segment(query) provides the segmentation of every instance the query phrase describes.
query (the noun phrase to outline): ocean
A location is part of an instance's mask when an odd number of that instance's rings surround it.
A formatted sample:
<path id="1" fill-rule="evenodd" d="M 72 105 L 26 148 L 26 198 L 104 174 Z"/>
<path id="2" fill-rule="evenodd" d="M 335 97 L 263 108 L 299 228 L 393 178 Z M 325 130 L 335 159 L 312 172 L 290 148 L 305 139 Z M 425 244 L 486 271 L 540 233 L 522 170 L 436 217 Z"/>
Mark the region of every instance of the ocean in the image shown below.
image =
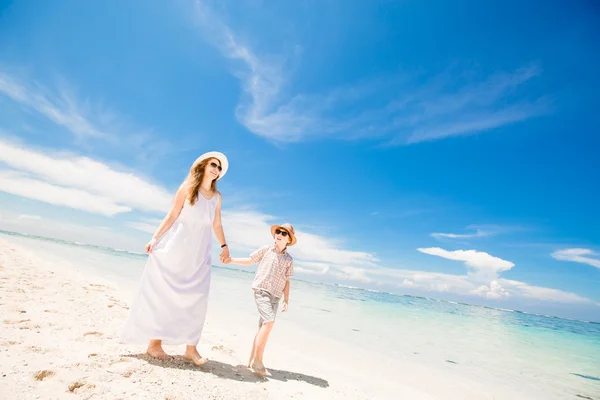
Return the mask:
<path id="1" fill-rule="evenodd" d="M 425 298 L 400 295 L 340 286 L 306 282 L 293 279 L 289 312 L 278 316 L 290 328 L 305 332 L 318 332 L 318 336 L 335 342 L 348 349 L 361 348 L 388 365 L 399 363 L 413 363 L 417 365 L 435 366 L 492 385 L 508 385 L 519 391 L 534 393 L 541 399 L 589 399 L 600 400 L 600 323 L 579 321 Z M 64 241 L 0 231 L 0 236 L 22 245 L 48 260 L 135 287 L 142 273 L 147 255 L 143 254 Z M 223 307 L 235 307 L 237 313 L 231 317 L 231 323 L 253 323 L 255 316 L 254 305 L 248 298 L 254 271 L 219 267 L 214 267 L 209 306 L 209 319 L 212 303 Z M 240 313 L 245 316 L 243 322 L 238 321 Z"/>

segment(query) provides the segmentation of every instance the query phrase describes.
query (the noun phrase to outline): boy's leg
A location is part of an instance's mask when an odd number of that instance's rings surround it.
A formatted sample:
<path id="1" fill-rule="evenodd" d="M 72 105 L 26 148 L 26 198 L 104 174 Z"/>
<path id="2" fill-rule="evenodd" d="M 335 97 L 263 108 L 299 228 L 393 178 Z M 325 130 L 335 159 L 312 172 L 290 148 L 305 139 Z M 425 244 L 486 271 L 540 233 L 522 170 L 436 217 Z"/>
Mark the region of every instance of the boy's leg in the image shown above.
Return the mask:
<path id="1" fill-rule="evenodd" d="M 253 362 L 255 358 L 256 342 L 258 335 L 260 331 L 260 325 L 253 341 L 253 344 L 248 365 L 249 369 L 251 367 Z"/>
<path id="2" fill-rule="evenodd" d="M 263 362 L 263 356 L 267 341 L 273 326 L 279 303 L 279 299 L 272 296 L 265 292 L 255 291 L 255 299 L 260 316 L 259 323 L 259 330 L 255 337 L 253 348 L 253 353 L 251 356 L 251 368 L 255 370 L 258 374 L 267 374 Z"/>
<path id="3" fill-rule="evenodd" d="M 275 321 L 271 321 L 263 324 L 260 329 L 256 336 L 255 342 L 255 346 L 254 359 L 251 366 L 258 373 L 266 373 L 265 368 L 263 362 L 263 358 L 265 347 L 271 331 Z"/>

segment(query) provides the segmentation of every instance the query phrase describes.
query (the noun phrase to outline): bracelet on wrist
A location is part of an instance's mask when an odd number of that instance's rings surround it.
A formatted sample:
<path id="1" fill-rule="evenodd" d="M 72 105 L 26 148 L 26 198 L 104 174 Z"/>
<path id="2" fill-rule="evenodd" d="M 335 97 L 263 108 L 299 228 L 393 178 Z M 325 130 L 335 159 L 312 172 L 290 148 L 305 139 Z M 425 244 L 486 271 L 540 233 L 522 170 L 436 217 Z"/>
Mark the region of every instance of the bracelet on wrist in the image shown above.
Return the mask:
<path id="1" fill-rule="evenodd" d="M 229 246 L 225 243 L 226 244 L 222 244 L 221 247 L 222 248 Z"/>

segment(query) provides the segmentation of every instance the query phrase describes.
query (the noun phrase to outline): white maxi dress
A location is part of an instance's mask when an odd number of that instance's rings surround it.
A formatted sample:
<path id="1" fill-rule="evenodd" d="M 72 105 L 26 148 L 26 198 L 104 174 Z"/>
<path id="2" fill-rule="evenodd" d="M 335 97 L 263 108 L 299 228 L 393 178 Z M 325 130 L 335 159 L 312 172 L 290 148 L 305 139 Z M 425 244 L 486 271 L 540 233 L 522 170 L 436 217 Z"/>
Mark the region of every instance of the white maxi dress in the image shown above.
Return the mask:
<path id="1" fill-rule="evenodd" d="M 178 218 L 165 234 L 158 240 L 153 250 L 149 255 L 137 294 L 132 305 L 128 319 L 125 324 L 121 337 L 123 341 L 131 343 L 146 343 L 152 339 L 161 340 L 166 344 L 176 344 L 197 345 L 203 329 L 207 307 L 211 276 L 211 255 L 213 224 L 217 202 L 220 194 L 216 194 L 210 199 L 206 199 L 198 192 L 198 199 L 192 207 L 187 199 Z"/>

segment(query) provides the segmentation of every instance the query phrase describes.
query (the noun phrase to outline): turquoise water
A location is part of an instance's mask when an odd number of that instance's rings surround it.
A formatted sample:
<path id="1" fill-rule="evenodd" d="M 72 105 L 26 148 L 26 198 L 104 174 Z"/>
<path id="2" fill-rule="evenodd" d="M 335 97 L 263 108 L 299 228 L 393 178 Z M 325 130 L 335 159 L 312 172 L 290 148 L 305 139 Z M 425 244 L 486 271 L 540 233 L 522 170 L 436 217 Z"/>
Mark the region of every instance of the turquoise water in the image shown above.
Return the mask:
<path id="1" fill-rule="evenodd" d="M 587 398 L 600 400 L 600 323 L 570 320 L 451 302 L 294 280 L 291 304 L 295 311 L 281 316 L 296 329 L 315 332 L 343 343 L 350 348 L 358 346 L 371 352 L 385 362 L 408 362 L 451 369 L 456 372 L 485 383 L 515 387 L 529 393 L 539 393 L 540 399 Z M 67 264 L 74 268 L 90 270 L 112 279 L 133 284 L 139 280 L 147 255 L 124 251 L 0 231 L 1 235 L 36 252 L 51 261 Z M 253 316 L 253 305 L 246 300 L 254 272 L 226 268 L 214 267 L 211 301 L 232 306 Z"/>

